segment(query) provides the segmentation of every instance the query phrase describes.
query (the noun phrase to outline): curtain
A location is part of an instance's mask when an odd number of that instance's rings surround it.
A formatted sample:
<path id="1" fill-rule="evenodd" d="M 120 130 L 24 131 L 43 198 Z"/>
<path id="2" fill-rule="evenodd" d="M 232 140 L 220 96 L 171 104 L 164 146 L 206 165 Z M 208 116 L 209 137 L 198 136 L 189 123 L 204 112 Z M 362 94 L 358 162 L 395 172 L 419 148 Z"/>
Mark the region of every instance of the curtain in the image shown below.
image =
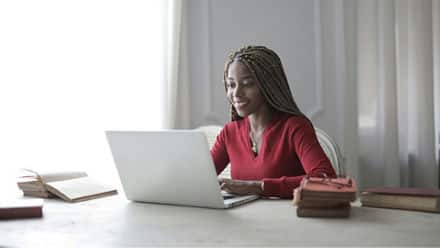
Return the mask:
<path id="1" fill-rule="evenodd" d="M 164 101 L 165 63 L 176 59 L 167 59 L 168 50 L 178 51 L 179 47 L 168 48 L 173 36 L 169 35 L 169 26 L 177 20 L 168 7 L 175 6 L 175 1 L 107 1 L 103 0 L 71 1 L 44 0 L 40 1 L 0 1 L 0 111 L 2 118 L 0 125 L 0 183 L 1 193 L 16 189 L 16 177 L 20 168 L 31 168 L 38 171 L 75 170 L 85 170 L 91 177 L 111 183 L 117 181 L 117 174 L 105 135 L 105 130 L 141 130 L 162 128 L 165 110 Z"/>
<path id="2" fill-rule="evenodd" d="M 356 42 L 358 111 L 359 158 L 358 169 L 360 184 L 365 187 L 382 185 L 387 186 L 439 187 L 439 166 L 438 162 L 439 140 L 439 103 L 440 99 L 439 86 L 439 57 L 440 44 L 439 33 L 440 2 L 428 0 L 414 1 L 371 0 L 369 1 L 357 1 L 357 38 Z"/>
<path id="3" fill-rule="evenodd" d="M 187 9 L 186 11 L 187 2 L 180 0 L 168 0 L 168 14 L 169 18 L 167 18 L 168 25 L 167 36 L 166 56 L 165 85 L 165 89 L 163 98 L 163 104 L 165 111 L 162 122 L 164 128 L 170 129 L 175 128 L 189 128 L 191 123 L 190 102 L 190 91 L 191 91 L 188 73 L 187 40 L 186 18 Z"/>

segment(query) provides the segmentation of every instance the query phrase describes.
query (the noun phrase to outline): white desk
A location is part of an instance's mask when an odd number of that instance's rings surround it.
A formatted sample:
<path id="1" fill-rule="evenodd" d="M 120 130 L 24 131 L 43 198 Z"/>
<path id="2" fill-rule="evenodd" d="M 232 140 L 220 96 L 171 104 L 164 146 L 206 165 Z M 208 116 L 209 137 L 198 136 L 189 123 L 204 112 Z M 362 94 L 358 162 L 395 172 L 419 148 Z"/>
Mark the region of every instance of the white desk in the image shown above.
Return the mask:
<path id="1" fill-rule="evenodd" d="M 142 246 L 294 246 L 312 246 L 369 245 L 374 246 L 397 245 L 423 246 L 440 245 L 440 214 L 359 207 L 353 206 L 350 219 L 297 218 L 294 207 L 286 200 L 259 200 L 234 209 L 220 210 L 127 202 L 120 195 L 73 204 L 67 203 L 56 200 L 45 200 L 44 217 L 39 219 L 0 221 L 0 246 L 35 247 L 84 247 L 109 246 L 113 247 Z"/>

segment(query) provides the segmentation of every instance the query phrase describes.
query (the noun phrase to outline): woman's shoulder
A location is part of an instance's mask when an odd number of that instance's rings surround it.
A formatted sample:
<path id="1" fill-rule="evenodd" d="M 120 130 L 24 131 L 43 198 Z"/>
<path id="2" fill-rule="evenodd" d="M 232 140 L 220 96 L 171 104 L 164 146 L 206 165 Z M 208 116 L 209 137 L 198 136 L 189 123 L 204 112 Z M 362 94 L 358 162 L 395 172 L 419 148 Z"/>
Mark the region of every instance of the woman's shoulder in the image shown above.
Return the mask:
<path id="1" fill-rule="evenodd" d="M 304 116 L 303 116 L 287 114 L 282 118 L 283 120 L 283 126 L 287 128 L 298 128 L 306 126 L 312 126 L 312 124 L 310 120 Z"/>
<path id="2" fill-rule="evenodd" d="M 314 128 L 311 122 L 307 117 L 303 116 L 291 115 L 286 115 L 280 122 L 276 132 L 282 133 L 282 134 L 290 136 L 288 137 L 293 137 L 297 135 L 307 135 L 314 133 Z"/>
<path id="3" fill-rule="evenodd" d="M 274 131 L 279 133 L 283 133 L 289 135 L 294 135 L 298 133 L 298 132 L 302 133 L 306 133 L 313 132 L 314 128 L 311 122 L 307 117 L 289 114 L 284 114 L 280 119 L 276 125 L 275 123 Z"/>
<path id="4" fill-rule="evenodd" d="M 231 133 L 233 132 L 237 132 L 241 130 L 245 127 L 245 119 L 240 119 L 242 120 L 231 121 L 225 124 L 222 131 L 225 132 Z"/>

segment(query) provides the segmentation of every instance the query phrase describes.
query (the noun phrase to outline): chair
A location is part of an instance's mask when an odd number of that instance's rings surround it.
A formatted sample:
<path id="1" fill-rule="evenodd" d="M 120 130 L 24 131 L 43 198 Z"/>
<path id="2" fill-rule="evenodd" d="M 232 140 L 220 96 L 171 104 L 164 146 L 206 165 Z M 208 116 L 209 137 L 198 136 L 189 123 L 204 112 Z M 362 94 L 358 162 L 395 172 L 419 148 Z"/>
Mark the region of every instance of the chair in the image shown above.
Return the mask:
<path id="1" fill-rule="evenodd" d="M 201 126 L 195 129 L 202 131 L 205 135 L 207 139 L 209 147 L 210 147 L 211 149 L 214 144 L 217 136 L 220 132 L 222 130 L 222 126 L 214 125 L 209 125 L 205 126 Z M 222 172 L 219 176 L 223 178 L 231 178 L 230 173 L 230 164 L 227 165 L 227 166 Z"/>
<path id="2" fill-rule="evenodd" d="M 318 140 L 322 148 L 329 159 L 336 172 L 337 176 L 343 176 L 345 175 L 344 168 L 344 164 L 343 157 L 338 146 L 331 137 L 322 130 L 318 128 L 315 128 L 315 132 Z"/>
<path id="3" fill-rule="evenodd" d="M 329 159 L 336 172 L 338 176 L 345 176 L 343 165 L 343 159 L 342 155 L 338 146 L 329 135 L 319 128 L 315 128 L 316 135 L 319 142 L 322 148 Z M 206 135 L 209 146 L 211 149 L 214 144 L 217 136 L 221 132 L 222 127 L 217 125 L 209 125 L 205 126 L 201 126 L 195 129 L 202 131 Z M 219 177 L 230 178 L 230 165 L 228 165 L 223 171 Z"/>
<path id="4" fill-rule="evenodd" d="M 201 131 L 205 134 L 205 135 L 207 139 L 209 147 L 210 147 L 211 149 L 214 144 L 217 136 L 220 132 L 222 128 L 221 126 L 213 125 L 208 125 L 204 126 L 201 126 L 195 129 Z"/>

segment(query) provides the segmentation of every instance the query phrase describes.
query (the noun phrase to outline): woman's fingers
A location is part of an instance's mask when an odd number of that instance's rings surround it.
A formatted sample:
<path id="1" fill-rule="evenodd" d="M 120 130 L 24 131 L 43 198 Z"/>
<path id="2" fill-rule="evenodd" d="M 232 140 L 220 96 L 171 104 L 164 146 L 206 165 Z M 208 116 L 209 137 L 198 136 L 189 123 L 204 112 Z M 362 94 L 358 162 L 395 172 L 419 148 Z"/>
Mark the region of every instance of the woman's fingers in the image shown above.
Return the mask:
<path id="1" fill-rule="evenodd" d="M 220 186 L 221 190 L 225 191 L 229 193 L 234 193 L 230 186 L 226 183 L 222 183 Z"/>
<path id="2" fill-rule="evenodd" d="M 230 183 L 234 181 L 234 180 L 226 178 L 219 178 L 218 181 L 222 183 Z"/>
<path id="3" fill-rule="evenodd" d="M 238 194 L 236 195 L 257 194 L 261 194 L 262 192 L 261 186 L 261 182 L 251 181 L 236 180 L 228 179 L 222 179 L 221 188 L 223 190 L 229 193 Z"/>

